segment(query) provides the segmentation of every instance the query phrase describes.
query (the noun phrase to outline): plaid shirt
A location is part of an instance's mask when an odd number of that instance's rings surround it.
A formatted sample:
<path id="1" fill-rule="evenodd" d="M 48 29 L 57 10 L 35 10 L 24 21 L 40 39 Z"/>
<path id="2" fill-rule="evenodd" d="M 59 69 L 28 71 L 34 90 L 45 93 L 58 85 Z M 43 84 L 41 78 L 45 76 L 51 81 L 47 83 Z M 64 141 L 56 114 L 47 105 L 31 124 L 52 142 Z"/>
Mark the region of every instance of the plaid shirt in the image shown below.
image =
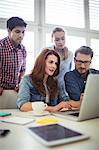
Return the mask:
<path id="1" fill-rule="evenodd" d="M 0 42 L 0 87 L 2 87 L 6 89 L 11 89 L 15 88 L 15 87 L 18 83 L 19 82 L 19 78 L 20 72 L 24 72 L 26 68 L 26 52 L 25 47 L 21 44 L 16 48 L 11 42 L 9 38 L 10 37 L 7 37 L 3 39 Z"/>

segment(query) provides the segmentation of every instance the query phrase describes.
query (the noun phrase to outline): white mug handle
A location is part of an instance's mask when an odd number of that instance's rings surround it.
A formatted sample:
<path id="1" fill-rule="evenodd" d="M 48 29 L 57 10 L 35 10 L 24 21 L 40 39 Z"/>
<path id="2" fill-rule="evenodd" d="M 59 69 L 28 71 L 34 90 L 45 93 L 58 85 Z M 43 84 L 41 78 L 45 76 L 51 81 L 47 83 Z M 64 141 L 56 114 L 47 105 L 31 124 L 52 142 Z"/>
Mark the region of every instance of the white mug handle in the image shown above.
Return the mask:
<path id="1" fill-rule="evenodd" d="M 45 102 L 44 107 L 45 110 L 48 106 Z"/>

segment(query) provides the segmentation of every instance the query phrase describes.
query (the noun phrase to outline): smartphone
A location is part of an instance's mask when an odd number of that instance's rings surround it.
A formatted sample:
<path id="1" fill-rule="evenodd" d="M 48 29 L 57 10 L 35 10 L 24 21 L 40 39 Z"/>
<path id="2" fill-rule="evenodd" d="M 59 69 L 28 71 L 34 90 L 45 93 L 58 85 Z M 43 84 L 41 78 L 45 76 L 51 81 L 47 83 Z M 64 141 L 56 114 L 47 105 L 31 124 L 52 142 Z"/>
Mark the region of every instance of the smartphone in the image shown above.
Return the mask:
<path id="1" fill-rule="evenodd" d="M 30 133 L 31 133 L 33 137 L 37 139 L 38 141 L 47 146 L 54 146 L 58 145 L 72 142 L 81 140 L 89 138 L 90 137 L 81 133 L 70 129 L 65 127 L 58 124 L 49 124 L 51 125 L 46 125 L 35 127 L 29 127 L 28 129 Z"/>
<path id="2" fill-rule="evenodd" d="M 11 130 L 5 129 L 0 129 L 0 137 L 5 137 L 10 131 Z"/>
<path id="3" fill-rule="evenodd" d="M 0 117 L 3 117 L 11 115 L 11 112 L 0 112 Z"/>

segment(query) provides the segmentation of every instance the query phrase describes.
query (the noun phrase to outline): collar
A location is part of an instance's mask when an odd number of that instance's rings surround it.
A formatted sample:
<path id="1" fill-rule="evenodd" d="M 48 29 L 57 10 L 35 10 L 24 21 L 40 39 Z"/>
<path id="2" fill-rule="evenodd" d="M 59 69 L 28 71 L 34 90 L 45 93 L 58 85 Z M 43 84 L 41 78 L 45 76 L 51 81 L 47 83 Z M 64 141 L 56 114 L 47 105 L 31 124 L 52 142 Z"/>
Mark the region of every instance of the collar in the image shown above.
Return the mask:
<path id="1" fill-rule="evenodd" d="M 7 36 L 6 41 L 9 45 L 9 49 L 12 50 L 14 50 L 18 48 L 21 49 L 21 44 L 19 44 L 16 48 L 15 46 L 11 41 L 9 37 L 8 38 Z M 5 45 L 6 47 L 6 44 Z"/>
<path id="2" fill-rule="evenodd" d="M 86 82 L 88 75 L 89 74 L 91 73 L 91 69 L 90 71 L 89 69 L 86 75 L 87 76 L 84 76 L 81 74 L 75 69 L 74 71 L 76 75 L 80 78 L 83 78 Z"/>

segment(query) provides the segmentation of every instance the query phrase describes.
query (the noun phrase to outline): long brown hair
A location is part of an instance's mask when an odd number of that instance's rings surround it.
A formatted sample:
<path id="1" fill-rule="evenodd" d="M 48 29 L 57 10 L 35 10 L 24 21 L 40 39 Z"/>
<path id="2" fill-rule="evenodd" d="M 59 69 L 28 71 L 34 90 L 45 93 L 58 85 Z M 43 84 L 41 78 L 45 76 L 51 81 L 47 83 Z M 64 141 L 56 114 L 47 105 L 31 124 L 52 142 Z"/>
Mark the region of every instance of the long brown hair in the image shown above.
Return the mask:
<path id="1" fill-rule="evenodd" d="M 45 49 L 40 53 L 35 62 L 34 67 L 30 75 L 30 77 L 32 80 L 33 84 L 37 89 L 40 93 L 41 94 L 44 96 L 46 95 L 46 93 L 43 83 L 43 81 L 45 73 L 45 64 L 46 60 L 49 55 L 54 55 L 56 56 L 58 60 L 57 64 L 57 68 L 54 73 L 53 75 L 48 77 L 47 84 L 50 96 L 52 97 L 57 95 L 58 93 L 58 85 L 57 81 L 54 77 L 58 75 L 59 74 L 60 58 L 58 54 L 53 50 L 51 50 L 47 48 Z"/>

